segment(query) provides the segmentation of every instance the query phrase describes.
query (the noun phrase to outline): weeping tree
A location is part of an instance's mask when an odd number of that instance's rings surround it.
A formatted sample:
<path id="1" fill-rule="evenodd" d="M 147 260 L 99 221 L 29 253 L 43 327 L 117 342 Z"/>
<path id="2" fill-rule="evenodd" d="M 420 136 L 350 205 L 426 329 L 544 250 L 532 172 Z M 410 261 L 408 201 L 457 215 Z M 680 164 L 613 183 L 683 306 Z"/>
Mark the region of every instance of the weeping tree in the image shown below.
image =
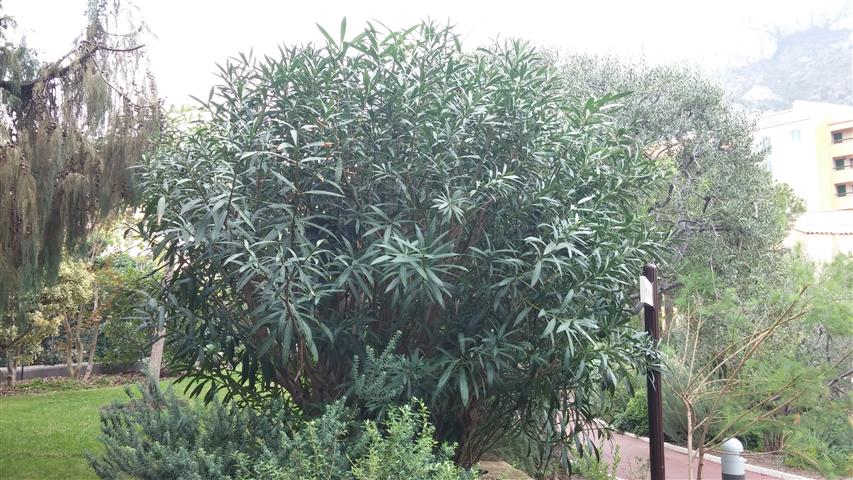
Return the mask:
<path id="1" fill-rule="evenodd" d="M 618 95 L 578 99 L 567 93 L 568 80 L 541 54 L 523 42 L 508 42 L 467 54 L 451 29 L 428 24 L 382 33 L 371 27 L 347 41 L 343 23 L 339 40 L 326 33 L 326 45 L 282 48 L 278 56 L 259 59 L 241 55 L 221 67 L 220 80 L 203 106 L 208 118 L 157 151 L 142 168 L 145 216 L 139 227 L 172 271 L 161 297 L 177 367 L 190 381 L 191 393 L 248 401 L 282 393 L 310 416 L 344 395 L 367 417 L 382 415 L 386 405 L 423 397 L 436 421 L 439 439 L 458 442 L 457 461 L 468 466 L 506 433 L 550 434 L 542 450 L 567 452 L 568 442 L 605 411 L 613 388 L 650 360 L 647 339 L 630 327 L 630 296 L 643 263 L 658 257 L 664 235 L 649 226 L 647 190 L 657 185 L 659 169 L 642 154 L 644 148 L 611 117 Z"/>
<path id="2" fill-rule="evenodd" d="M 87 11 L 88 25 L 71 50 L 55 62 L 41 62 L 24 43 L 14 41 L 14 20 L 7 16 L 0 18 L 0 141 L 0 274 L 0 308 L 4 308 L 11 298 L 34 291 L 42 281 L 55 276 L 64 251 L 72 251 L 95 223 L 131 197 L 133 191 L 129 167 L 136 163 L 158 127 L 159 105 L 153 80 L 147 72 L 141 39 L 145 30 L 134 23 L 133 15 L 116 1 L 90 0 Z"/>

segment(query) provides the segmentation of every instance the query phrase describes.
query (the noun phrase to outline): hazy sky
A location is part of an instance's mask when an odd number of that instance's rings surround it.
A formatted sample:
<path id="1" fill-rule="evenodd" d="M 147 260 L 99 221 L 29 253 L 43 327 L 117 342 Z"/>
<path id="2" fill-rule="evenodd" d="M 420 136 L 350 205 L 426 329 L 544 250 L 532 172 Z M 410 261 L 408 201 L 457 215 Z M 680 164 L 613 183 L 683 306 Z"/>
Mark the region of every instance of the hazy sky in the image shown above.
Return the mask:
<path id="1" fill-rule="evenodd" d="M 189 94 L 205 95 L 213 81 L 214 64 L 239 51 L 274 52 L 278 44 L 321 40 L 315 22 L 336 33 L 342 17 L 347 17 L 348 32 L 356 32 L 366 21 L 375 19 L 391 27 L 409 26 L 424 18 L 451 21 L 463 37 L 465 47 L 473 48 L 497 37 L 523 37 L 539 45 L 569 50 L 643 57 L 653 62 L 687 60 L 706 69 L 741 63 L 772 54 L 774 45 L 767 32 L 775 30 L 791 31 L 825 19 L 840 26 L 853 26 L 853 0 L 720 0 L 716 1 L 664 0 L 513 1 L 377 1 L 168 0 L 137 0 L 135 4 L 157 38 L 148 43 L 148 52 L 162 92 L 170 103 L 185 103 Z M 49 60 L 66 52 L 84 25 L 85 0 L 0 0 L 5 13 L 15 17 L 30 46 L 40 50 L 42 60 Z"/>

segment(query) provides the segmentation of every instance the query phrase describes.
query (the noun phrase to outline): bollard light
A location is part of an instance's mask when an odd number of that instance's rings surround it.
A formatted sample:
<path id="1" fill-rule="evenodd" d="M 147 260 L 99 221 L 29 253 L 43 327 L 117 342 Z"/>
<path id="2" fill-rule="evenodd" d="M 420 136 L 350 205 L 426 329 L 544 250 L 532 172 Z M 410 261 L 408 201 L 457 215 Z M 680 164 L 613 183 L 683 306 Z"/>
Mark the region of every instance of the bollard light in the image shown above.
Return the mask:
<path id="1" fill-rule="evenodd" d="M 722 444 L 721 464 L 722 480 L 745 480 L 745 459 L 739 455 L 744 451 L 742 443 L 735 438 L 731 438 Z"/>

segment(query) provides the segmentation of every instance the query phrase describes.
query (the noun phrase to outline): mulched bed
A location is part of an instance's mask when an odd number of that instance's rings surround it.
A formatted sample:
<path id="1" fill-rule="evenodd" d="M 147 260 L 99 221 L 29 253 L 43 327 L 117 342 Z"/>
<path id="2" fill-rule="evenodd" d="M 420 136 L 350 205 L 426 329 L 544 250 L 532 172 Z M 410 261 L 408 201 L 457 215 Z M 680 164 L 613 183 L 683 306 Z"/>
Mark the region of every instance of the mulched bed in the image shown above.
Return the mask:
<path id="1" fill-rule="evenodd" d="M 763 467 L 808 478 L 821 480 L 825 478 L 818 473 L 811 471 L 807 471 L 788 466 L 783 464 L 784 455 L 778 454 L 762 454 L 748 454 L 744 457 L 747 459 L 747 463 L 754 465 Z"/>
<path id="2" fill-rule="evenodd" d="M 11 388 L 7 387 L 0 389 L 0 397 L 33 395 L 53 392 L 99 388 L 137 383 L 145 378 L 143 374 L 136 372 L 114 374 L 102 374 L 92 375 L 87 381 L 66 377 L 50 377 L 24 380 L 16 382 L 15 386 Z"/>

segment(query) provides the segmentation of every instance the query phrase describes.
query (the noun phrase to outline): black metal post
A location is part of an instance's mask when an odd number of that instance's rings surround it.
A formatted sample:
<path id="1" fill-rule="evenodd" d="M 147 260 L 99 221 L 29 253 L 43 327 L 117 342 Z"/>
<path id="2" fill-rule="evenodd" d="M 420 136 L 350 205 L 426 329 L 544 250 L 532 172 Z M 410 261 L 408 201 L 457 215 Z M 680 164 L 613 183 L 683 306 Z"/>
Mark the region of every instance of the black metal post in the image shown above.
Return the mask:
<path id="1" fill-rule="evenodd" d="M 650 471 L 652 480 L 665 480 L 665 475 L 662 406 L 661 381 L 660 372 L 656 367 L 649 371 L 647 378 L 648 417 L 649 421 Z M 646 264 L 643 269 L 643 274 L 650 283 L 652 288 L 652 304 L 644 303 L 644 311 L 645 329 L 653 341 L 656 349 L 660 338 L 658 321 L 659 297 L 656 275 L 656 266 L 652 264 Z"/>

